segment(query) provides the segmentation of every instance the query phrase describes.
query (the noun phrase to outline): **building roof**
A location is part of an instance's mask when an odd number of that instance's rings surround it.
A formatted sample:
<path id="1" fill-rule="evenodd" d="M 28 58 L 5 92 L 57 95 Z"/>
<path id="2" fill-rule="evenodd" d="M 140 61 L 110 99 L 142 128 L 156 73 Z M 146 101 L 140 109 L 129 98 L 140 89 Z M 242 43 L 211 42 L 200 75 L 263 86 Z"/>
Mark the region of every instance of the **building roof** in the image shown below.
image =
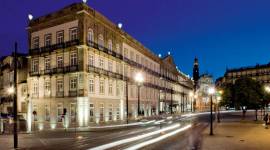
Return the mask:
<path id="1" fill-rule="evenodd" d="M 249 66 L 237 68 L 227 69 L 225 74 L 231 72 L 236 72 L 249 70 L 258 69 L 270 68 L 270 63 L 266 64 L 261 64 L 263 65 L 259 64 L 258 64 L 254 66 Z"/>

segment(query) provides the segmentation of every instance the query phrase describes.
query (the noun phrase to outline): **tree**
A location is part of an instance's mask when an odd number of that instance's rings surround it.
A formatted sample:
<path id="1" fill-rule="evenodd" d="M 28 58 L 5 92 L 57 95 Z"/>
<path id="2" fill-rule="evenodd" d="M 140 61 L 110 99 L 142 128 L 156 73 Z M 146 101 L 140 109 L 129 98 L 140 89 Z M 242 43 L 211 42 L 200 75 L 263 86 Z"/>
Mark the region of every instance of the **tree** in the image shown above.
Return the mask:
<path id="1" fill-rule="evenodd" d="M 263 85 L 259 82 L 250 78 L 244 77 L 237 80 L 236 80 L 234 85 L 230 84 L 226 85 L 224 89 L 224 92 L 221 104 L 224 106 L 233 106 L 237 109 L 241 109 L 243 113 L 243 119 L 245 118 L 245 114 L 247 109 L 255 109 L 255 113 L 256 119 L 257 121 L 257 110 L 261 108 L 262 106 L 263 99 L 265 94 L 263 87 Z"/>

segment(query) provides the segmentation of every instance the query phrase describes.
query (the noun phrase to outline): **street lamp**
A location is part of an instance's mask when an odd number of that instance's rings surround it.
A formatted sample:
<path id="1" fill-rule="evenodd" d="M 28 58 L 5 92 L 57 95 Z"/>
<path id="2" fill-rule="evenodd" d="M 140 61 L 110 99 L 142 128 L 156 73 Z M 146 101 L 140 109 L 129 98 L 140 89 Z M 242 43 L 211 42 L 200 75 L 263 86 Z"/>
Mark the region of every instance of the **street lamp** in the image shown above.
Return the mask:
<path id="1" fill-rule="evenodd" d="M 264 87 L 266 92 L 269 93 L 270 93 L 270 87 L 268 86 L 266 86 Z M 264 116 L 266 111 L 267 105 L 266 107 L 267 103 L 265 103 L 264 110 Z"/>
<path id="2" fill-rule="evenodd" d="M 15 91 L 14 87 L 12 86 L 8 88 L 7 91 L 9 95 L 13 95 Z"/>
<path id="3" fill-rule="evenodd" d="M 208 94 L 210 95 L 210 135 L 213 135 L 213 115 L 212 117 L 213 112 L 212 108 L 213 102 L 212 97 L 215 92 L 215 88 L 214 87 L 210 87 L 208 90 Z"/>
<path id="4" fill-rule="evenodd" d="M 141 72 L 137 72 L 139 73 L 136 73 L 135 78 L 134 78 L 137 83 L 138 90 L 137 94 L 138 92 L 138 111 L 137 109 L 138 113 L 137 111 L 139 117 L 140 113 L 140 87 L 143 82 L 144 82 L 144 78 Z"/>

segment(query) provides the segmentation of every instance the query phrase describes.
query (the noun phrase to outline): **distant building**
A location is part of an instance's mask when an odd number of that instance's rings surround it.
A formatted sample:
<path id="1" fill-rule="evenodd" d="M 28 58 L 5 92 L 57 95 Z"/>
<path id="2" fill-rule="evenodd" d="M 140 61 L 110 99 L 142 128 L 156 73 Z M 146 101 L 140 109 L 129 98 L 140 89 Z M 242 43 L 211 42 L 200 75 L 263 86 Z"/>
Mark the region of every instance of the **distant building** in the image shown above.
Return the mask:
<path id="1" fill-rule="evenodd" d="M 215 85 L 212 75 L 206 74 L 202 74 L 199 79 L 198 83 L 198 87 L 197 92 L 198 98 L 196 102 L 196 107 L 197 111 L 208 111 L 210 107 L 209 101 L 210 102 L 208 91 L 209 88 L 211 87 L 215 87 Z"/>
<path id="2" fill-rule="evenodd" d="M 243 67 L 231 69 L 227 69 L 223 77 L 218 78 L 216 81 L 216 85 L 220 87 L 221 87 L 229 83 L 234 84 L 236 80 L 242 77 L 248 77 L 258 81 L 261 83 L 266 84 L 270 84 L 270 63 L 268 64 L 260 65 L 258 64 L 254 66 Z"/>
<path id="3" fill-rule="evenodd" d="M 13 101 L 11 96 L 8 92 L 9 89 L 13 87 L 14 81 L 13 60 L 14 57 L 11 55 L 9 56 L 5 56 L 0 59 L 0 112 L 3 114 L 1 115 L 5 114 L 9 115 L 13 113 Z M 26 103 L 27 93 L 27 85 L 28 65 L 28 60 L 26 56 L 28 55 L 24 54 L 18 54 L 18 68 L 17 79 L 18 87 L 17 85 L 18 97 L 18 112 L 25 116 L 26 116 L 27 108 Z"/>

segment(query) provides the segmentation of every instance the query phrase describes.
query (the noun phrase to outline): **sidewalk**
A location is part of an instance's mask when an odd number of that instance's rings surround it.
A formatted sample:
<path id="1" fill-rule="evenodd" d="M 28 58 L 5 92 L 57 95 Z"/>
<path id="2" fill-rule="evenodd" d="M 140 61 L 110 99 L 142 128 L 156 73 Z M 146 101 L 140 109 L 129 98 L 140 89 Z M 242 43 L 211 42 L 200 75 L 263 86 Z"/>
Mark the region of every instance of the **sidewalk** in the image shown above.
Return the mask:
<path id="1" fill-rule="evenodd" d="M 212 136 L 209 135 L 209 128 L 206 129 L 203 134 L 202 149 L 203 150 L 244 150 L 242 149 L 249 150 L 269 150 L 270 148 L 270 141 L 269 143 L 270 135 L 270 129 L 265 129 L 262 121 L 254 122 L 256 121 L 239 121 L 235 122 L 225 121 L 224 122 L 217 124 L 215 124 L 214 131 L 214 135 Z"/>

